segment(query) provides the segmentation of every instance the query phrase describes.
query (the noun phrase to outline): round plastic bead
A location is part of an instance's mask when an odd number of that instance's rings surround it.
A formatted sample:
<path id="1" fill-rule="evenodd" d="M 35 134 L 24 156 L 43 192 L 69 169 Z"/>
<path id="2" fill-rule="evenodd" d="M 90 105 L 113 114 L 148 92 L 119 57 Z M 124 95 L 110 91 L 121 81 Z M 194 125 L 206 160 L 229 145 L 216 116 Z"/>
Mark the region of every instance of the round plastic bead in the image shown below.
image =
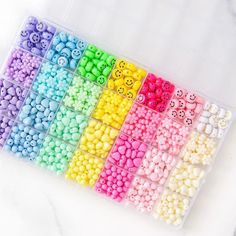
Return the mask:
<path id="1" fill-rule="evenodd" d="M 66 173 L 66 178 L 69 179 L 74 180 L 80 184 L 83 185 L 92 187 L 93 186 L 94 186 L 97 180 L 98 179 L 104 165 L 104 160 L 100 159 L 89 154 L 81 151 L 77 150 L 73 156 L 73 157 L 69 165 L 69 167 Z"/>
<path id="2" fill-rule="evenodd" d="M 70 87 L 69 88 L 63 101 L 65 105 L 72 108 L 76 111 L 78 111 L 82 113 L 87 116 L 89 116 L 94 109 L 97 103 L 99 97 L 102 91 L 101 87 L 87 80 L 83 79 L 79 76 L 75 76 Z"/>
<path id="3" fill-rule="evenodd" d="M 73 155 L 75 148 L 75 147 L 64 142 L 63 141 L 50 136 L 47 136 L 45 139 L 41 148 L 39 154 L 36 159 L 36 163 L 43 167 L 45 167 L 52 171 L 56 172 L 57 174 L 61 174 L 65 172 L 68 166 L 69 162 Z"/>
<path id="4" fill-rule="evenodd" d="M 112 91 L 108 90 L 104 90 L 100 98 L 96 108 L 93 114 L 93 117 L 115 128 L 120 129 L 128 112 L 132 105 L 132 101 L 117 94 L 116 94 Z"/>
<path id="5" fill-rule="evenodd" d="M 83 115 L 69 109 L 64 106 L 61 106 L 56 116 L 56 117 L 51 125 L 49 133 L 53 136 L 55 136 L 74 145 L 76 145 L 81 136 L 82 133 L 84 129 L 87 125 L 87 119 L 88 118 Z"/>
<path id="6" fill-rule="evenodd" d="M 105 125 L 98 121 L 92 119 L 92 120 L 89 121 L 88 125 L 85 130 L 80 142 L 79 149 L 101 158 L 106 158 L 106 157 L 110 150 L 118 134 L 118 131 Z"/>
<path id="7" fill-rule="evenodd" d="M 49 62 L 46 62 L 42 64 L 40 71 L 35 80 L 33 84 L 33 90 L 44 96 L 52 99 L 59 102 L 64 96 L 71 82 L 73 77 L 71 73 L 66 70 L 55 65 Z"/>

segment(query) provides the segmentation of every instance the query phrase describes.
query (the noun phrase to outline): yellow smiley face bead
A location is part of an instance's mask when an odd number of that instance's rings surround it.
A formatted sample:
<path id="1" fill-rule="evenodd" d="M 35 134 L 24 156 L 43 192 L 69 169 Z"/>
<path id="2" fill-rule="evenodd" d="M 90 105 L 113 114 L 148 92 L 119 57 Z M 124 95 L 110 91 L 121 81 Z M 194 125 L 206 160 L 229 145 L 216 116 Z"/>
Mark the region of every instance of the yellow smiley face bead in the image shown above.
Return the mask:
<path id="1" fill-rule="evenodd" d="M 154 210 L 153 216 L 160 219 L 164 221 L 168 224 L 171 224 L 177 227 L 181 225 L 183 221 L 183 219 L 190 206 L 190 201 L 188 197 L 175 193 L 168 189 L 165 189 L 162 195 L 161 199 L 157 204 Z"/>
<path id="2" fill-rule="evenodd" d="M 66 173 L 66 178 L 68 179 L 77 181 L 79 184 L 92 187 L 96 182 L 101 172 L 104 165 L 104 160 L 100 159 L 89 154 L 81 151 L 77 150 L 74 155 L 71 162 L 70 161 L 69 167 Z"/>
<path id="3" fill-rule="evenodd" d="M 190 162 L 192 164 L 196 164 L 209 165 L 212 163 L 214 155 L 216 151 L 217 144 L 215 140 L 216 139 L 211 138 L 205 134 L 194 131 L 190 134 L 190 138 L 181 154 L 181 158 L 182 160 Z"/>
<path id="4" fill-rule="evenodd" d="M 111 126 L 117 129 L 120 129 L 125 118 L 132 105 L 132 101 L 128 99 L 121 96 L 121 95 L 117 94 L 110 90 L 104 90 L 104 91 L 101 97 L 93 114 L 93 117 L 101 121 L 106 124 Z M 120 85 L 120 89 L 126 89 L 124 88 L 126 87 L 122 88 Z"/>
<path id="5" fill-rule="evenodd" d="M 91 119 L 93 120 L 90 120 L 88 125 L 84 132 L 83 136 L 81 138 L 79 148 L 81 150 L 89 153 L 95 156 L 102 158 L 106 158 L 106 157 L 112 146 L 116 137 L 118 134 L 118 130 L 117 130 L 105 125 L 98 121 Z"/>
<path id="6" fill-rule="evenodd" d="M 137 68 L 134 64 L 122 59 L 118 59 L 115 66 L 108 81 L 113 81 L 113 83 L 108 84 L 108 88 L 111 89 L 111 88 L 116 91 L 116 92 L 125 96 L 131 99 L 135 99 L 135 98 L 144 78 L 146 77 L 146 71 L 140 68 Z M 113 85 L 114 83 L 114 86 L 110 86 Z"/>

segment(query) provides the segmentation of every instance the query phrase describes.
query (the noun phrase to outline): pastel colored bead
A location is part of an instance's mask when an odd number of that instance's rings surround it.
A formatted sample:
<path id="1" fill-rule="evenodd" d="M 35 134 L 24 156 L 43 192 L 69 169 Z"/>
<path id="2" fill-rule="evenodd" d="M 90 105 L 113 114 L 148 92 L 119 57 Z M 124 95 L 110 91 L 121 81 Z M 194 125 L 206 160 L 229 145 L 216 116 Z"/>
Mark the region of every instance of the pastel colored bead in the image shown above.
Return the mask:
<path id="1" fill-rule="evenodd" d="M 84 151 L 101 158 L 106 158 L 118 134 L 117 130 L 105 125 L 98 121 L 91 119 L 88 124 L 81 138 L 79 148 L 80 150 Z"/>
<path id="2" fill-rule="evenodd" d="M 8 118 L 1 115 L 0 116 L 0 148 L 3 147 L 4 144 L 10 132 L 13 125 L 14 121 Z"/>
<path id="3" fill-rule="evenodd" d="M 144 179 L 139 177 L 135 177 L 132 182 L 130 187 L 125 198 L 126 200 L 126 204 L 133 206 L 137 209 L 142 212 L 152 212 L 154 204 L 160 197 L 160 195 L 163 189 L 157 185 L 157 184 Z"/>
<path id="4" fill-rule="evenodd" d="M 11 130 L 10 134 L 4 145 L 4 149 L 14 154 L 19 157 L 30 160 L 35 160 L 36 157 L 44 140 L 45 134 L 38 131 L 22 124 L 15 123 Z"/>
<path id="5" fill-rule="evenodd" d="M 82 185 L 89 186 L 91 187 L 94 186 L 97 180 L 98 179 L 104 165 L 104 160 L 100 159 L 89 154 L 81 151 L 77 150 L 73 156 L 73 157 L 69 165 L 69 167 L 66 173 L 66 178 L 71 180 L 75 180 L 77 182 Z"/>
<path id="6" fill-rule="evenodd" d="M 108 161 L 117 166 L 127 170 L 130 172 L 136 172 L 141 163 L 146 151 L 147 147 L 147 145 L 131 138 L 126 135 L 122 134 L 120 134 L 118 138 L 116 140 L 114 146 L 107 159 Z"/>
<path id="7" fill-rule="evenodd" d="M 102 91 L 101 87 L 87 80 L 83 79 L 79 76 L 76 75 L 73 80 L 72 83 L 69 88 L 63 101 L 65 105 L 69 107 L 74 109 L 74 110 L 82 113 L 87 116 L 91 114 L 95 107 Z"/>
<path id="8" fill-rule="evenodd" d="M 126 134 L 136 139 L 146 143 L 150 143 L 156 130 L 161 118 L 160 114 L 156 113 L 156 112 L 151 110 L 146 107 L 136 103 L 134 103 L 126 118 L 126 119 L 122 127 L 122 131 Z"/>
<path id="9" fill-rule="evenodd" d="M 58 102 L 62 101 L 61 100 L 64 96 L 73 77 L 71 73 L 64 69 L 59 67 L 56 65 L 49 62 L 44 62 L 41 67 L 40 71 L 35 80 L 32 87 L 33 90 L 44 96 L 52 99 Z"/>
<path id="10" fill-rule="evenodd" d="M 166 118 L 162 119 L 153 140 L 152 141 L 152 145 L 156 147 L 160 150 L 168 153 L 172 155 L 178 155 L 186 141 L 189 133 L 190 132 L 189 128 L 176 122 L 168 117 L 164 117 Z"/>
<path id="11" fill-rule="evenodd" d="M 197 119 L 203 108 L 204 101 L 203 98 L 192 92 L 184 90 L 185 89 L 179 88 L 174 89 L 174 94 L 168 106 L 167 112 L 168 116 L 181 123 L 187 126 L 192 126 L 193 124 Z"/>
<path id="12" fill-rule="evenodd" d="M 23 28 L 20 33 L 19 42 L 18 40 L 18 45 L 24 49 L 32 53 L 43 57 L 45 54 L 51 42 L 56 30 L 56 28 L 36 18 L 37 17 L 30 16 L 27 20 L 23 27 Z"/>
<path id="13" fill-rule="evenodd" d="M 99 84 L 100 85 L 105 85 L 105 84 L 107 80 L 116 61 L 115 57 L 96 47 L 95 45 L 89 44 L 85 51 L 80 63 L 76 71 L 82 76 L 85 77 L 90 80 Z"/>
<path id="14" fill-rule="evenodd" d="M 174 84 L 171 83 L 153 74 L 149 73 L 144 81 L 144 82 L 140 90 L 136 100 L 138 102 L 141 104 L 148 106 L 150 108 L 159 112 L 164 112 L 171 98 L 175 88 Z"/>
<path id="15" fill-rule="evenodd" d="M 163 186 L 166 182 L 166 181 L 177 162 L 177 158 L 165 152 L 159 151 L 157 148 L 153 147 L 149 147 L 143 159 L 140 167 L 137 172 L 137 174 L 152 181 L 157 183 L 158 185 Z"/>
<path id="16" fill-rule="evenodd" d="M 191 163 L 192 164 L 196 164 L 209 165 L 212 163 L 214 155 L 216 151 L 217 145 L 216 141 L 212 138 L 209 137 L 203 133 L 200 133 L 196 131 L 193 131 L 190 136 L 190 138 L 181 154 L 181 159 L 182 159 Z"/>
<path id="17" fill-rule="evenodd" d="M 51 125 L 49 133 L 53 136 L 54 136 L 70 143 L 74 145 L 76 145 L 81 136 L 82 133 L 84 129 L 87 125 L 87 119 L 88 118 L 83 115 L 69 109 L 62 105 L 57 113 L 56 117 Z"/>
<path id="18" fill-rule="evenodd" d="M 226 131 L 230 124 L 232 117 L 232 113 L 231 111 L 221 107 L 216 104 L 208 102 L 206 102 L 204 106 L 203 110 L 200 116 L 197 124 L 197 128 L 198 132 L 203 133 L 204 133 L 212 138 L 219 138 L 219 139 L 223 137 Z"/>
<path id="19" fill-rule="evenodd" d="M 184 196 L 181 195 L 171 191 L 169 189 L 165 189 L 161 197 L 160 201 L 154 208 L 153 216 L 162 220 L 168 224 L 170 224 L 176 226 L 180 226 L 183 222 L 184 217 L 190 207 L 190 201 L 188 197 Z"/>
<path id="20" fill-rule="evenodd" d="M 80 60 L 85 49 L 87 44 L 86 42 L 71 34 L 67 32 L 61 31 L 58 31 L 53 39 L 50 49 L 47 54 L 46 58 L 56 64 L 62 67 L 75 71 L 76 68 Z"/>
<path id="21" fill-rule="evenodd" d="M 9 117 L 10 118 L 15 118 L 19 112 L 21 108 L 26 96 L 27 96 L 28 90 L 20 87 L 4 79 L 0 78 L 0 115 L 4 115 Z"/>
<path id="22" fill-rule="evenodd" d="M 106 162 L 104 167 L 99 177 L 99 178 L 94 187 L 95 191 L 113 199 L 118 202 L 121 202 L 124 198 L 127 191 L 133 178 L 133 175 L 128 172 L 117 167 L 108 162 Z"/>
<path id="23" fill-rule="evenodd" d="M 120 129 L 123 123 L 128 112 L 132 105 L 132 101 L 117 94 L 112 91 L 108 90 L 104 90 L 100 98 L 92 116 L 106 124 L 118 129 Z"/>
<path id="24" fill-rule="evenodd" d="M 4 68 L 4 74 L 7 78 L 9 80 L 14 82 L 19 85 L 23 87 L 29 88 L 31 86 L 32 82 L 37 74 L 39 68 L 41 63 L 41 58 L 33 55 L 31 53 L 24 51 L 21 49 L 14 49 L 11 53 L 7 60 L 6 64 Z"/>
<path id="25" fill-rule="evenodd" d="M 198 189 L 202 180 L 204 176 L 204 170 L 200 169 L 200 168 L 189 163 L 181 160 L 177 163 L 176 167 L 171 174 L 168 184 L 168 188 L 173 191 L 182 195 L 189 197 L 193 197 Z"/>
<path id="26" fill-rule="evenodd" d="M 63 141 L 50 136 L 47 136 L 44 141 L 39 153 L 39 154 L 36 159 L 36 163 L 40 166 L 45 167 L 52 171 L 56 172 L 57 174 L 61 174 L 65 172 L 68 166 L 69 162 L 73 155 L 75 147 L 64 142 Z"/>
<path id="27" fill-rule="evenodd" d="M 141 85 L 142 81 L 145 77 L 146 75 L 146 71 L 140 68 L 137 68 L 134 64 L 122 59 L 118 59 L 115 67 L 112 71 L 111 75 L 108 82 L 108 88 L 114 90 L 120 94 L 121 94 L 129 98 L 134 99 L 136 96 Z"/>
<path id="28" fill-rule="evenodd" d="M 31 92 L 26 99 L 24 105 L 23 104 L 20 114 L 19 112 L 18 120 L 24 124 L 25 125 L 31 126 L 38 130 L 43 131 L 45 131 L 49 129 L 50 125 L 56 114 L 58 107 L 59 104 L 55 101 L 49 99 L 33 92 Z"/>

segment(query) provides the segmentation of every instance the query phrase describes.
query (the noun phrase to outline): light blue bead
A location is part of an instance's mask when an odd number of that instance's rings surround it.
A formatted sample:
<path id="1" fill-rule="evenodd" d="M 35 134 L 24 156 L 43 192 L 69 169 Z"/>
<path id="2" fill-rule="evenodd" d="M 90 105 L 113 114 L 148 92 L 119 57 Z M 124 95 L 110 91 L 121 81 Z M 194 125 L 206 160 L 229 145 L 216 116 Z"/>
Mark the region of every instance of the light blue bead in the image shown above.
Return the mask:
<path id="1" fill-rule="evenodd" d="M 18 149 L 17 146 L 13 145 L 15 146 L 12 146 L 11 151 L 15 153 L 16 153 Z"/>
<path id="2" fill-rule="evenodd" d="M 60 56 L 57 61 L 58 65 L 62 67 L 66 67 L 68 64 L 68 59 L 66 57 L 62 56 Z"/>
<path id="3" fill-rule="evenodd" d="M 42 100 L 42 96 L 38 95 L 36 95 L 38 96 L 34 98 L 36 103 L 36 104 L 40 104 Z"/>
<path id="4" fill-rule="evenodd" d="M 30 145 L 28 148 L 27 146 L 27 150 L 30 154 L 33 150 L 33 149 Z"/>
<path id="5" fill-rule="evenodd" d="M 52 49 L 50 49 L 47 54 L 46 57 L 48 60 L 52 60 L 53 57 L 55 53 L 56 52 Z"/>
<path id="6" fill-rule="evenodd" d="M 24 127 L 24 132 L 28 133 L 30 131 L 30 127 L 26 127 L 28 126 Z"/>
<path id="7" fill-rule="evenodd" d="M 54 113 L 52 111 L 48 116 L 48 120 L 51 121 L 54 119 Z"/>
<path id="8" fill-rule="evenodd" d="M 58 58 L 61 56 L 59 54 L 55 54 L 52 59 L 52 62 L 56 64 L 57 64 Z"/>
<path id="9" fill-rule="evenodd" d="M 68 48 L 63 48 L 61 51 L 61 55 L 67 57 L 65 58 L 69 58 L 71 55 L 71 50 Z"/>
<path id="10" fill-rule="evenodd" d="M 78 39 L 78 38 L 70 34 L 68 37 L 68 40 L 74 43 L 77 43 Z"/>
<path id="11" fill-rule="evenodd" d="M 27 141 L 25 141 L 23 145 L 24 148 L 28 148 L 30 145 L 31 144 Z"/>
<path id="12" fill-rule="evenodd" d="M 45 115 L 46 117 L 50 114 L 50 110 L 49 109 L 45 109 L 44 113 L 44 117 Z"/>
<path id="13" fill-rule="evenodd" d="M 70 68 L 74 70 L 74 68 L 75 70 L 78 62 L 78 60 L 72 59 L 71 59 L 70 64 Z"/>
<path id="14" fill-rule="evenodd" d="M 41 103 L 45 108 L 48 108 L 49 106 L 49 100 L 47 99 L 43 99 Z"/>
<path id="15" fill-rule="evenodd" d="M 31 110 L 30 114 L 34 114 L 38 111 L 37 110 L 34 106 Z"/>
<path id="16" fill-rule="evenodd" d="M 33 122 L 30 117 L 27 117 L 23 119 L 23 123 L 26 125 L 30 125 L 29 126 L 33 124 Z"/>
<path id="17" fill-rule="evenodd" d="M 35 107 L 37 103 L 36 102 L 34 99 L 33 101 L 31 101 L 30 105 L 32 106 L 30 107 Z"/>
<path id="18" fill-rule="evenodd" d="M 82 51 L 84 51 L 87 45 L 86 42 L 85 42 L 82 40 L 78 40 L 78 43 L 77 41 L 76 47 Z"/>
<path id="19" fill-rule="evenodd" d="M 74 49 L 71 54 L 72 58 L 76 59 L 77 60 L 81 58 L 82 54 L 80 50 L 78 49 Z"/>
<path id="20" fill-rule="evenodd" d="M 65 44 L 63 42 L 59 42 L 61 43 L 57 44 L 55 48 L 57 52 L 61 52 L 64 47 L 65 49 Z"/>
<path id="21" fill-rule="evenodd" d="M 46 122 L 42 122 L 42 124 L 45 130 L 46 128 L 46 131 L 49 127 L 49 124 Z"/>
<path id="22" fill-rule="evenodd" d="M 18 151 L 20 151 L 20 152 L 24 150 L 23 146 L 19 145 L 21 146 L 18 146 Z"/>
<path id="23" fill-rule="evenodd" d="M 36 116 L 38 117 L 36 118 L 42 119 L 44 117 L 44 113 L 42 112 L 38 112 Z"/>
<path id="24" fill-rule="evenodd" d="M 49 106 L 51 111 L 56 111 L 58 106 L 58 105 L 59 104 L 54 101 L 50 101 Z"/>
<path id="25" fill-rule="evenodd" d="M 33 147 L 37 145 L 35 144 L 37 144 L 35 140 L 32 140 L 30 143 L 30 145 Z"/>
<path id="26" fill-rule="evenodd" d="M 30 135 L 33 135 L 37 132 L 33 129 L 31 129 L 29 132 Z"/>
<path id="27" fill-rule="evenodd" d="M 29 105 L 25 105 L 24 107 L 23 105 L 22 111 L 27 114 L 29 114 L 31 109 L 31 106 Z"/>
<path id="28" fill-rule="evenodd" d="M 44 134 L 42 133 L 40 133 L 38 137 L 39 137 L 39 139 L 43 140 L 44 138 Z"/>
<path id="29" fill-rule="evenodd" d="M 28 153 L 26 149 L 24 149 L 22 150 L 22 154 L 25 158 L 26 157 Z"/>
<path id="30" fill-rule="evenodd" d="M 72 42 L 68 41 L 66 44 L 66 47 L 70 48 L 72 50 L 76 48 L 76 44 Z"/>
<path id="31" fill-rule="evenodd" d="M 43 130 L 43 125 L 40 123 L 36 123 L 34 127 L 39 130 Z"/>
<path id="32" fill-rule="evenodd" d="M 61 41 L 63 42 L 67 42 L 68 38 L 68 37 L 67 33 L 63 32 L 60 32 L 59 35 Z"/>
<path id="33" fill-rule="evenodd" d="M 59 35 L 58 35 L 54 37 L 52 43 L 54 46 L 60 43 L 61 39 Z"/>
<path id="34" fill-rule="evenodd" d="M 36 108 L 38 111 L 42 111 L 43 112 L 44 111 L 44 107 L 43 106 L 38 104 L 37 106 L 36 104 Z"/>

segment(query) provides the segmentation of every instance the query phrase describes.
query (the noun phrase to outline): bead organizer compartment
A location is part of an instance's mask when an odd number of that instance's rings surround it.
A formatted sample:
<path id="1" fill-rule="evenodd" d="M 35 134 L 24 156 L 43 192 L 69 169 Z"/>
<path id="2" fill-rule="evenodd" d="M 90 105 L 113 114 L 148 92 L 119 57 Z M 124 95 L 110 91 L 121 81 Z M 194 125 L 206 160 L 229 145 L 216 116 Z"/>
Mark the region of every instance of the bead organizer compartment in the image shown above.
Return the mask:
<path id="1" fill-rule="evenodd" d="M 191 90 L 181 88 L 173 82 L 151 73 L 144 67 L 108 52 L 88 41 L 81 40 L 77 34 L 68 32 L 57 26 L 29 16 L 17 40 L 17 46 L 11 51 L 2 71 L 4 75 L 0 81 L 0 147 L 68 179 L 90 188 L 102 195 L 155 217 L 177 227 L 181 227 L 214 160 L 232 121 L 232 111 Z"/>

